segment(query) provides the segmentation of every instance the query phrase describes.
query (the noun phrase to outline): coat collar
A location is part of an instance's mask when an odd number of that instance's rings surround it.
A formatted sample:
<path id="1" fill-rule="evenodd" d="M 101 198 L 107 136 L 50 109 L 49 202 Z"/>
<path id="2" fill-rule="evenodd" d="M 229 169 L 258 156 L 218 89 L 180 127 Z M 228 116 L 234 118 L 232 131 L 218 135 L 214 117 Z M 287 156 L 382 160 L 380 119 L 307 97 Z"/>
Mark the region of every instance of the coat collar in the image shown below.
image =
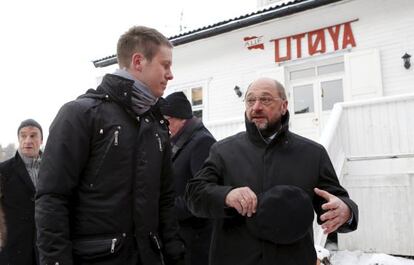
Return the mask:
<path id="1" fill-rule="evenodd" d="M 18 152 L 16 152 L 16 154 L 14 158 L 14 167 L 17 177 L 19 177 L 26 186 L 27 187 L 34 193 L 35 191 L 35 187 L 31 179 L 24 163 Z"/>
<path id="2" fill-rule="evenodd" d="M 178 154 L 179 150 L 181 150 L 186 143 L 190 141 L 192 137 L 195 132 L 201 130 L 204 126 L 202 122 L 198 119 L 198 118 L 194 117 L 188 120 L 187 120 L 185 124 L 177 136 L 176 136 L 171 139 L 172 147 L 172 159 L 174 160 Z"/>
<path id="3" fill-rule="evenodd" d="M 106 74 L 97 89 L 90 89 L 84 94 L 78 98 L 93 98 L 106 101 L 112 101 L 123 107 L 126 111 L 130 115 L 135 118 L 137 116 L 133 110 L 132 105 L 132 93 L 134 81 L 117 75 L 110 74 Z M 159 108 L 161 105 L 166 104 L 164 99 L 160 97 L 154 105 L 146 112 L 138 116 L 145 116 L 149 112 L 160 113 Z M 160 116 L 160 114 L 155 116 Z"/>
<path id="4" fill-rule="evenodd" d="M 287 111 L 285 115 L 282 116 L 282 126 L 275 137 L 268 143 L 265 140 L 253 122 L 248 121 L 246 114 L 245 115 L 245 121 L 246 131 L 249 139 L 254 143 L 258 145 L 263 146 L 272 145 L 277 142 L 281 139 L 287 137 L 287 133 L 289 129 L 289 117 L 290 115 L 288 111 Z"/>

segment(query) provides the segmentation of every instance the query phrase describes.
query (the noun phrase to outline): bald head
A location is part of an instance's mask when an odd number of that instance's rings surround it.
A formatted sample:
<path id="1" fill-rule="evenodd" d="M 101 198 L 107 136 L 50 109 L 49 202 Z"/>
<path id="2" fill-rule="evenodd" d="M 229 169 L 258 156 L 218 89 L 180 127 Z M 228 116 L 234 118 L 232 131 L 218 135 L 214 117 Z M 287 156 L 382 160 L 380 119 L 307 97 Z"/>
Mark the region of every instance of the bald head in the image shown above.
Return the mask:
<path id="1" fill-rule="evenodd" d="M 279 97 L 283 99 L 283 100 L 287 100 L 287 99 L 284 86 L 281 83 L 274 79 L 266 77 L 261 77 L 252 82 L 248 87 L 246 94 L 247 96 L 250 89 L 251 87 L 256 88 L 256 87 L 273 89 L 277 91 Z"/>
<path id="2" fill-rule="evenodd" d="M 283 85 L 271 78 L 259 78 L 251 83 L 249 86 L 245 96 L 246 112 L 246 116 L 249 121 L 254 123 L 259 130 L 261 131 L 262 135 L 270 135 L 280 128 L 281 120 L 282 116 L 286 114 L 288 103 L 286 99 L 286 94 Z"/>

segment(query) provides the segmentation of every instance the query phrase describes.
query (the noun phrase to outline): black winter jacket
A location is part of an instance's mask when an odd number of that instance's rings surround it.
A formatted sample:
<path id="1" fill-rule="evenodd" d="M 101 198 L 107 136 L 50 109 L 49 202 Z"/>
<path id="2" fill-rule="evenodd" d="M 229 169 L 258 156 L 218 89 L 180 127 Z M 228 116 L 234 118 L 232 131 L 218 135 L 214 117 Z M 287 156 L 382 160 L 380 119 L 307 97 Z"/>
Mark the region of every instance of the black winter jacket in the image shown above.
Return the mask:
<path id="1" fill-rule="evenodd" d="M 158 104 L 140 116 L 134 116 L 131 107 L 131 92 L 133 81 L 114 75 L 106 75 L 97 90 L 89 90 L 86 94 L 63 106 L 52 123 L 39 174 L 39 181 L 36 202 L 36 222 L 38 229 L 38 244 L 40 252 L 41 264 L 104 264 L 135 265 L 140 256 L 142 264 L 149 265 L 161 264 L 158 241 L 162 241 L 166 259 L 176 259 L 183 254 L 182 245 L 178 238 L 178 227 L 174 211 L 174 193 L 171 172 L 171 152 L 167 125 L 159 110 Z"/>
<path id="2" fill-rule="evenodd" d="M 198 118 L 194 117 L 188 120 L 178 134 L 172 138 L 173 148 L 173 163 L 175 188 L 177 196 L 175 202 L 176 210 L 178 214 L 180 229 L 180 235 L 185 241 L 187 251 L 186 256 L 186 265 L 208 265 L 208 257 L 212 228 L 212 223 L 211 219 L 201 218 L 195 217 L 188 209 L 184 200 L 185 187 L 188 181 L 194 177 L 201 168 L 209 153 L 210 148 L 216 141 L 209 131 Z"/>
<path id="3" fill-rule="evenodd" d="M 7 235 L 5 248 L 0 253 L 0 264 L 25 265 L 34 265 L 38 263 L 36 244 L 36 236 L 34 214 L 35 205 L 34 204 L 35 188 L 23 161 L 18 152 L 14 157 L 0 164 L 0 171 L 1 205 L 3 208 L 7 229 Z"/>
<path id="4" fill-rule="evenodd" d="M 215 143 L 210 150 L 210 154 L 202 170 L 187 185 L 186 198 L 190 210 L 198 216 L 215 218 L 210 256 L 212 265 L 225 265 L 229 264 L 248 265 L 307 265 L 316 263 L 316 253 L 314 247 L 312 230 L 303 238 L 291 244 L 276 244 L 256 238 L 246 227 L 246 217 L 241 216 L 234 209 L 225 207 L 225 197 L 232 188 L 248 186 L 258 195 L 276 185 L 292 185 L 302 188 L 312 198 L 314 209 L 319 217 L 322 212 L 321 205 L 325 202 L 314 194 L 313 190 L 316 186 L 337 196 L 345 202 L 350 208 L 354 218 L 352 224 L 342 226 L 338 232 L 346 232 L 356 229 L 358 217 L 358 210 L 356 205 L 349 197 L 347 192 L 339 183 L 333 167 L 326 151 L 321 145 L 288 131 L 288 112 L 282 119 L 282 128 L 276 136 L 270 143 L 266 143 L 254 124 L 246 121 L 247 132 L 240 133 Z M 286 218 L 281 211 L 279 218 Z"/>

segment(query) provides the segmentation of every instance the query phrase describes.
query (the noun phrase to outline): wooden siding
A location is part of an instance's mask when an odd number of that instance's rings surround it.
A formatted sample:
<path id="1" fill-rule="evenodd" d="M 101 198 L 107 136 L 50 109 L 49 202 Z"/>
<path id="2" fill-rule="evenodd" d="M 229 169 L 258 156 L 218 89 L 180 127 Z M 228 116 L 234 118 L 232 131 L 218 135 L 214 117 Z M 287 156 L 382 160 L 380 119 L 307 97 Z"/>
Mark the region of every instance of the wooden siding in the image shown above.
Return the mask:
<path id="1" fill-rule="evenodd" d="M 338 239 L 339 249 L 362 250 L 366 252 L 374 252 L 401 255 L 414 256 L 414 168 L 414 156 L 410 158 L 379 159 L 375 160 L 352 161 L 347 163 L 348 172 L 344 175 L 343 184 L 347 189 L 353 199 L 358 203 L 360 212 L 359 219 L 359 227 L 357 231 L 347 234 L 339 234 Z"/>
<path id="2" fill-rule="evenodd" d="M 400 255 L 414 255 L 414 207 L 414 144 L 414 94 L 411 94 L 337 104 L 334 109 L 320 141 L 327 149 L 341 182 L 359 206 L 360 214 L 360 221 L 358 230 L 352 233 L 339 235 L 338 242 L 340 249 L 359 250 L 370 252 L 381 252 Z M 325 241 L 325 237 L 318 226 L 314 226 L 315 234 L 315 243 L 323 245 Z"/>

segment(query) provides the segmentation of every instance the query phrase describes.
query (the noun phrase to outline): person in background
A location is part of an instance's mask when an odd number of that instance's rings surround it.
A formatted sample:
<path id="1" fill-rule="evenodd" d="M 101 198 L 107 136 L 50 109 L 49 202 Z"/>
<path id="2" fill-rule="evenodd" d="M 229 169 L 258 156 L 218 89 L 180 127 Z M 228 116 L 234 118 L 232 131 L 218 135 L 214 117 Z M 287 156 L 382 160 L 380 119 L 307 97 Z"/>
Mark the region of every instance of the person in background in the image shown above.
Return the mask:
<path id="1" fill-rule="evenodd" d="M 288 103 L 283 85 L 271 78 L 259 78 L 248 86 L 245 97 L 245 116 L 246 132 L 242 132 L 218 142 L 211 147 L 209 156 L 200 172 L 188 183 L 185 196 L 189 208 L 196 216 L 215 219 L 214 224 L 210 257 L 210 265 L 236 264 L 240 265 L 309 264 L 317 264 L 317 257 L 313 240 L 312 222 L 315 211 L 325 233 L 337 232 L 348 232 L 356 229 L 358 221 L 358 207 L 349 197 L 347 191 L 340 185 L 333 167 L 326 151 L 320 144 L 290 132 L 288 128 L 289 120 Z"/>
<path id="2" fill-rule="evenodd" d="M 38 264 L 38 255 L 36 246 L 35 211 L 35 194 L 38 181 L 39 168 L 42 154 L 40 150 L 43 140 L 43 133 L 42 128 L 39 123 L 32 119 L 28 119 L 21 122 L 18 128 L 17 133 L 19 146 L 15 156 L 10 159 L 5 161 L 0 164 L 0 203 L 3 210 L 5 225 L 1 225 L 1 237 L 4 245 L 0 254 L 0 264 L 21 265 L 33 265 Z M 7 241 L 5 237 L 4 238 L 7 227 Z"/>
<path id="3" fill-rule="evenodd" d="M 6 240 L 6 226 L 4 217 L 4 213 L 1 201 L 2 195 L 1 186 L 2 176 L 0 172 L 0 252 L 1 252 L 5 244 Z"/>
<path id="4" fill-rule="evenodd" d="M 161 110 L 164 116 L 169 122 L 169 127 L 171 135 L 172 155 L 175 189 L 176 192 L 175 205 L 178 216 L 180 228 L 180 235 L 184 240 L 187 250 L 185 260 L 185 265 L 207 265 L 211 234 L 212 223 L 210 219 L 196 217 L 189 211 L 183 198 L 187 182 L 194 177 L 196 173 L 202 166 L 208 155 L 211 145 L 217 141 L 203 124 L 202 121 L 193 115 L 191 105 L 187 98 L 183 92 L 175 92 L 166 97 L 167 104 L 162 106 Z"/>
<path id="5" fill-rule="evenodd" d="M 101 84 L 75 100 L 65 104 L 60 110 L 50 127 L 50 131 L 43 157 L 36 200 L 36 223 L 38 230 L 38 244 L 41 265 L 87 265 L 165 265 L 182 264 L 184 257 L 184 245 L 178 234 L 178 225 L 174 205 L 174 190 L 172 174 L 171 151 L 167 122 L 161 114 L 159 105 L 168 82 L 172 79 L 172 45 L 167 38 L 155 29 L 142 26 L 134 26 L 119 38 L 117 46 L 117 58 L 120 69 L 104 76 Z"/>

